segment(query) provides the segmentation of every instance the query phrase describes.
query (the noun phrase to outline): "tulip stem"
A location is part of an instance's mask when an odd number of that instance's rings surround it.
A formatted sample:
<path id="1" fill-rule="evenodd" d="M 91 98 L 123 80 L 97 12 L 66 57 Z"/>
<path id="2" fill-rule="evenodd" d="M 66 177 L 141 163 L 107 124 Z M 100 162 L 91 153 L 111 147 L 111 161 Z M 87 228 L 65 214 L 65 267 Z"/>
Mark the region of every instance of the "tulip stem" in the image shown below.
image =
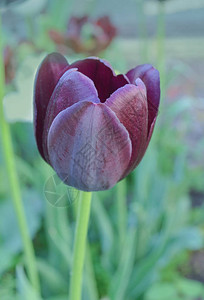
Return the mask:
<path id="1" fill-rule="evenodd" d="M 1 38 L 0 39 L 0 120 L 1 138 L 2 146 L 5 158 L 5 164 L 7 172 L 8 181 L 10 185 L 10 189 L 12 197 L 13 203 L 19 226 L 21 236 L 25 255 L 25 259 L 26 267 L 30 281 L 33 287 L 38 292 L 40 292 L 40 286 L 37 272 L 36 263 L 32 241 L 30 238 L 24 209 L 18 179 L 17 173 L 15 165 L 15 160 L 12 143 L 11 135 L 9 125 L 6 121 L 4 116 L 3 105 L 3 99 L 5 91 L 4 86 L 5 79 L 3 57 L 3 47 Z M 1 14 L 0 17 L 0 36 L 2 38 L 1 29 Z"/>
<path id="2" fill-rule="evenodd" d="M 81 300 L 82 280 L 85 253 L 86 245 L 86 241 L 88 228 L 89 216 L 90 216 L 91 202 L 92 194 L 89 192 L 81 192 L 82 194 L 79 200 L 78 207 L 76 226 L 74 245 L 74 250 L 72 270 L 70 286 L 70 296 L 69 300 Z"/>

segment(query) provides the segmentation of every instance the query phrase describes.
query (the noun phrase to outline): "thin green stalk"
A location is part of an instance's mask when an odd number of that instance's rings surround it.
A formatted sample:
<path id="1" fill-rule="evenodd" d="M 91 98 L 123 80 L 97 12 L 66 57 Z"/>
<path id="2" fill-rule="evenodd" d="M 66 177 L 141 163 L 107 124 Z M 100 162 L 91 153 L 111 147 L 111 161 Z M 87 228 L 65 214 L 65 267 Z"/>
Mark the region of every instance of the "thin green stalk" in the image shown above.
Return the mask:
<path id="1" fill-rule="evenodd" d="M 90 216 L 91 200 L 92 194 L 89 192 L 83 192 L 82 196 L 79 201 L 78 205 L 78 209 L 76 229 L 75 236 L 74 245 L 74 249 L 73 262 L 71 278 L 70 287 L 70 296 L 69 300 L 81 300 L 82 284 L 82 278 L 84 262 L 86 245 L 86 241 L 88 228 L 89 216 Z"/>
<path id="2" fill-rule="evenodd" d="M 158 69 L 160 73 L 161 87 L 161 99 L 162 99 L 164 94 L 165 80 L 165 4 L 163 1 L 159 1 L 158 6 L 158 14 L 157 33 L 157 63 Z"/>
<path id="3" fill-rule="evenodd" d="M 99 298 L 97 289 L 97 285 L 94 270 L 91 256 L 91 252 L 88 240 L 86 243 L 86 247 L 85 266 L 85 276 L 86 274 L 85 280 L 85 284 L 87 287 L 88 292 L 89 294 L 90 300 L 98 300 Z M 80 192 L 78 201 L 75 201 L 73 204 L 73 211 L 75 218 L 77 215 L 77 213 L 78 207 L 83 196 L 83 192 Z M 96 203 L 96 201 L 93 202 Z"/>
<path id="4" fill-rule="evenodd" d="M 95 275 L 92 261 L 91 256 L 91 252 L 88 240 L 86 243 L 86 247 L 85 266 L 85 273 L 86 275 L 85 280 L 85 284 L 87 287 L 87 288 L 89 295 L 90 300 L 98 300 L 99 298 L 97 289 L 97 285 Z M 77 215 L 77 209 L 83 196 L 83 192 L 80 192 L 78 201 L 75 201 L 73 204 L 73 211 L 75 218 Z M 96 203 L 95 200 L 94 203 Z"/>
<path id="5" fill-rule="evenodd" d="M 146 63 L 148 58 L 148 46 L 147 31 L 146 20 L 144 10 L 144 0 L 137 0 L 137 9 L 138 27 L 140 42 L 140 55 L 142 63 Z"/>
<path id="6" fill-rule="evenodd" d="M 27 29 L 27 33 L 28 37 L 31 41 L 35 38 L 35 30 L 33 20 L 31 16 L 26 16 L 25 19 Z"/>
<path id="7" fill-rule="evenodd" d="M 126 179 L 123 180 L 117 184 L 117 189 L 116 191 L 117 195 L 117 199 L 116 203 L 117 207 L 117 220 L 119 239 L 119 246 L 122 247 L 126 235 L 127 223 L 127 207 L 126 198 L 127 192 Z"/>
<path id="8" fill-rule="evenodd" d="M 97 2 L 96 0 L 92 0 L 88 2 L 87 1 L 85 8 L 85 14 L 87 14 L 89 16 L 93 16 L 94 12 L 96 8 Z"/>
<path id="9" fill-rule="evenodd" d="M 8 179 L 10 185 L 10 189 L 15 210 L 18 222 L 22 240 L 25 256 L 26 267 L 31 284 L 35 288 L 37 292 L 40 292 L 40 286 L 37 271 L 35 257 L 32 242 L 30 238 L 27 224 L 19 185 L 17 173 L 15 165 L 15 159 L 13 150 L 11 137 L 10 130 L 9 126 L 4 117 L 3 105 L 4 89 L 4 69 L 2 45 L 0 38 L 0 119 L 1 137 L 1 141 L 4 154 L 5 158 L 5 162 Z M 0 17 L 0 36 L 2 36 L 1 31 L 1 14 Z"/>

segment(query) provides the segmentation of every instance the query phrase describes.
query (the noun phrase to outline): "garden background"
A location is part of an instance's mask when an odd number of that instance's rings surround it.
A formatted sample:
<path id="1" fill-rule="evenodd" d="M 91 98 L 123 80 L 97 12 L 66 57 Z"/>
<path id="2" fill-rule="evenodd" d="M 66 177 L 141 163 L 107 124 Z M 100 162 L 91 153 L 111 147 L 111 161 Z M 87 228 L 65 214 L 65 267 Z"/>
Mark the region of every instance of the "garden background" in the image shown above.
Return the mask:
<path id="1" fill-rule="evenodd" d="M 204 0 L 171 0 L 167 1 L 147 0 L 105 0 L 101 1 L 91 0 L 65 0 L 53 1 L 28 0 L 12 3 L 6 7 L 1 4 L 3 60 L 5 68 L 6 81 L 4 101 L 4 113 L 8 126 L 7 137 L 11 135 L 13 147 L 4 154 L 3 147 L 5 141 L 4 124 L 1 120 L 0 173 L 0 299 L 31 299 L 63 300 L 68 298 L 74 232 L 79 192 L 62 184 L 52 170 L 40 157 L 35 142 L 32 121 L 32 106 L 34 77 L 40 63 L 47 53 L 59 51 L 65 55 L 70 63 L 91 54 L 92 46 L 96 44 L 100 48 L 94 54 L 109 61 L 118 73 L 122 73 L 142 63 L 150 63 L 159 69 L 161 77 L 161 104 L 155 130 L 146 154 L 137 169 L 112 189 L 107 191 L 94 193 L 88 235 L 83 284 L 83 300 L 204 300 L 204 88 L 204 38 L 203 34 L 204 22 Z M 75 49 L 66 36 L 68 22 L 72 16 L 83 16 L 88 15 L 91 21 L 86 23 L 80 33 L 81 50 Z M 35 288 L 29 275 L 25 239 L 25 224 L 35 251 L 35 261 L 40 284 L 39 291 Z M 101 48 L 101 32 L 94 21 L 103 16 L 108 16 L 117 30 L 117 35 L 111 39 L 106 49 Z M 15 192 L 12 183 L 13 177 L 20 189 Z M 62 42 L 56 42 L 56 34 L 61 34 Z M 18 194 L 23 203 L 23 209 L 19 207 Z"/>

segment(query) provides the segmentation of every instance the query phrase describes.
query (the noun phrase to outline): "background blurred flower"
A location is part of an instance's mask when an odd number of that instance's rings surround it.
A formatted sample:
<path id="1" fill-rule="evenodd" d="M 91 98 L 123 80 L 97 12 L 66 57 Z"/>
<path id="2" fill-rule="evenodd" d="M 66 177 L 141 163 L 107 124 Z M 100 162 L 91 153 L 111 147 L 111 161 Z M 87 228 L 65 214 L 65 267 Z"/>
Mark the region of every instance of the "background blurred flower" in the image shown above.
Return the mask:
<path id="1" fill-rule="evenodd" d="M 96 20 L 90 20 L 88 16 L 81 17 L 71 17 L 67 27 L 67 31 L 63 34 L 55 30 L 50 30 L 49 33 L 50 37 L 58 47 L 59 51 L 63 45 L 67 47 L 72 49 L 75 53 L 84 53 L 90 55 L 96 55 L 107 48 L 110 44 L 115 36 L 117 31 L 115 26 L 113 25 L 108 16 L 104 16 Z"/>
<path id="2" fill-rule="evenodd" d="M 11 82 L 13 79 L 15 75 L 15 68 L 14 63 L 13 50 L 8 46 L 7 45 L 4 49 L 3 53 L 3 57 L 5 70 L 5 80 L 7 84 Z"/>
<path id="3" fill-rule="evenodd" d="M 37 67 L 36 67 L 42 60 L 44 53 L 36 55 L 30 55 L 26 57 L 20 65 L 16 72 L 14 80 L 15 90 L 7 93 L 4 98 L 4 110 L 7 121 L 12 122 L 22 121 L 25 122 L 32 122 L 33 112 L 32 102 L 33 100 L 33 84 Z"/>
<path id="4" fill-rule="evenodd" d="M 56 52 L 47 56 L 42 63 L 38 71 L 35 83 L 34 106 L 34 122 L 35 134 L 38 148 L 42 156 L 54 169 L 63 182 L 78 189 L 88 191 L 96 191 L 109 189 L 126 176 L 139 164 L 148 146 L 153 130 L 157 116 L 160 97 L 160 89 L 159 72 L 150 65 L 141 65 L 131 70 L 125 75 L 116 75 L 109 64 L 105 61 L 97 58 L 88 58 L 69 65 L 64 57 Z"/>

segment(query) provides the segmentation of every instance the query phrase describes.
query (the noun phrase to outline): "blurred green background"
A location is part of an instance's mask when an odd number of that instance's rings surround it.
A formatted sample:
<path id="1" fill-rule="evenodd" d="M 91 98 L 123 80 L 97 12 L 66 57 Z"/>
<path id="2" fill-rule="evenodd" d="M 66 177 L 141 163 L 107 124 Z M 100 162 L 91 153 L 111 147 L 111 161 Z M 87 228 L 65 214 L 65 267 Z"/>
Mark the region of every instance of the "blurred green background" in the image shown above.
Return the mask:
<path id="1" fill-rule="evenodd" d="M 142 63 L 151 63 L 160 70 L 162 91 L 161 104 L 156 127 L 148 150 L 138 168 L 124 180 L 108 191 L 94 193 L 88 237 L 83 285 L 83 300 L 204 300 L 204 83 L 204 38 L 203 34 L 204 22 L 204 0 L 169 0 L 165 1 L 149 0 L 106 0 L 102 1 L 86 0 L 52 0 L 28 0 L 15 2 L 1 8 L 2 22 L 2 35 L 6 81 L 6 90 L 4 100 L 4 111 L 6 119 L 10 125 L 17 172 L 30 236 L 34 245 L 41 288 L 41 295 L 37 295 L 27 275 L 22 241 L 18 225 L 18 218 L 13 205 L 2 147 L 0 151 L 0 299 L 44 299 L 55 300 L 68 299 L 68 293 L 77 201 L 79 197 L 78 192 L 60 183 L 53 171 L 42 159 L 38 153 L 34 138 L 32 120 L 32 105 L 34 77 L 38 66 L 47 53 L 58 51 L 65 55 L 70 63 L 89 55 L 95 55 L 108 60 L 118 73 L 122 73 Z M 89 16 L 88 20 L 73 37 L 70 33 L 70 19 L 72 17 Z M 117 31 L 117 36 L 110 36 L 110 27 L 106 30 L 97 24 L 97 19 L 106 15 Z"/>

